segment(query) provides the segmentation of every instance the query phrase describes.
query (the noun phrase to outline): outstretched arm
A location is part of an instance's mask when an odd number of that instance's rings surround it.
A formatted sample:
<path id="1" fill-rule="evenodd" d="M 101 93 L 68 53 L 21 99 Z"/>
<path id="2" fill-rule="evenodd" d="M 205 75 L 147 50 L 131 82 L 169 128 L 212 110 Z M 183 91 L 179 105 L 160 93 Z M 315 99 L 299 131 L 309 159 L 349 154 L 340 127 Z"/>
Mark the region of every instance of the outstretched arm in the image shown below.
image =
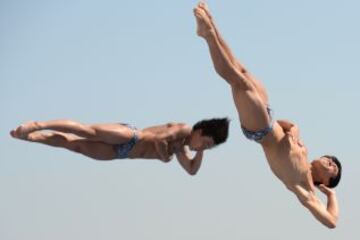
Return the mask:
<path id="1" fill-rule="evenodd" d="M 203 151 L 198 151 L 192 159 L 188 156 L 188 153 L 185 148 L 182 148 L 182 150 L 176 153 L 176 156 L 180 165 L 185 169 L 185 171 L 191 175 L 195 175 L 198 171 L 201 165 L 203 156 Z"/>
<path id="2" fill-rule="evenodd" d="M 302 194 L 304 193 L 296 194 L 302 204 L 309 209 L 316 219 L 329 228 L 335 228 L 337 222 L 339 210 L 335 191 L 323 185 L 320 185 L 319 188 L 327 197 L 327 206 L 324 205 L 316 195 L 312 192 L 307 192 L 307 194 Z"/>

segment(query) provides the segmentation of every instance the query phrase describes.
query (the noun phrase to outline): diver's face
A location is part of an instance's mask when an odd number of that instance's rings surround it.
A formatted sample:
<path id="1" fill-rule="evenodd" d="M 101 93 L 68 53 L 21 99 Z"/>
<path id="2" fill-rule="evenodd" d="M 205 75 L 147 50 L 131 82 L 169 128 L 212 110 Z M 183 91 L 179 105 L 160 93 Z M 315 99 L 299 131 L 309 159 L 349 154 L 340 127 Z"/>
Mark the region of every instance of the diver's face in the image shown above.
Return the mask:
<path id="1" fill-rule="evenodd" d="M 339 170 L 337 166 L 333 161 L 332 159 L 326 157 L 322 157 L 318 159 L 317 159 L 312 162 L 312 165 L 315 170 L 319 175 L 320 178 L 325 180 L 324 184 L 327 185 L 329 184 L 330 178 L 331 178 L 335 177 L 338 173 Z"/>
<path id="2" fill-rule="evenodd" d="M 194 151 L 199 151 L 209 149 L 214 146 L 214 142 L 212 138 L 208 136 L 204 136 L 201 134 L 201 130 L 196 130 L 191 133 L 191 135 L 189 144 L 189 148 Z"/>

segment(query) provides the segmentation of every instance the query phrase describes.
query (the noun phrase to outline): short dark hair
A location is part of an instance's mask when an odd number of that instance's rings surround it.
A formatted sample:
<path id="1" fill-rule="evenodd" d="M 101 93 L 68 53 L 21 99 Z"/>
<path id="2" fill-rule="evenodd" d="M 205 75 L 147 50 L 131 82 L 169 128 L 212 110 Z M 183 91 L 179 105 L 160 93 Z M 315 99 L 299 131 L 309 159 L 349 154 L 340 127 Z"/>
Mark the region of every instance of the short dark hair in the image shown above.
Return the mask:
<path id="1" fill-rule="evenodd" d="M 197 122 L 193 127 L 193 131 L 197 130 L 201 130 L 202 135 L 205 136 L 211 137 L 214 141 L 215 145 L 217 145 L 225 142 L 228 136 L 229 128 L 229 122 L 230 122 L 228 118 L 214 118 L 212 119 L 207 119 Z"/>
<path id="2" fill-rule="evenodd" d="M 342 172 L 342 168 L 341 164 L 337 158 L 337 157 L 330 155 L 326 155 L 322 156 L 332 160 L 337 166 L 338 170 L 338 172 L 336 176 L 331 178 L 330 179 L 328 187 L 331 188 L 335 188 L 338 184 L 340 181 Z"/>

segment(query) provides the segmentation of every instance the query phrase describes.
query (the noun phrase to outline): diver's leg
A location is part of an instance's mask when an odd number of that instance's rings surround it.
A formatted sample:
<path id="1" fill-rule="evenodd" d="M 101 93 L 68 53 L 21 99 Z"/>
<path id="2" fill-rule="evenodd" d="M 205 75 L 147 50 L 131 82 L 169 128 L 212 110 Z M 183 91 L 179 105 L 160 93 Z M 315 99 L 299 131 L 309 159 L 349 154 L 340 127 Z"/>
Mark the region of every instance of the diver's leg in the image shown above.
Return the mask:
<path id="1" fill-rule="evenodd" d="M 198 8 L 200 8 L 204 10 L 208 17 L 213 28 L 215 32 L 215 35 L 220 45 L 223 49 L 223 50 L 229 59 L 239 70 L 246 78 L 252 81 L 254 86 L 261 97 L 262 98 L 265 105 L 268 105 L 268 98 L 266 90 L 262 83 L 253 76 L 245 67 L 235 56 L 232 52 L 230 48 L 222 36 L 220 32 L 216 26 L 215 22 L 210 12 L 209 8 L 205 2 L 201 2 L 198 4 Z"/>
<path id="2" fill-rule="evenodd" d="M 52 131 L 48 132 L 35 131 L 27 135 L 28 136 L 24 139 L 32 142 L 36 142 L 44 144 L 55 147 L 64 148 L 74 152 L 80 153 L 93 159 L 100 160 L 111 160 L 116 158 L 116 153 L 113 145 L 102 142 L 92 141 L 80 138 L 69 134 L 57 132 Z"/>
<path id="3" fill-rule="evenodd" d="M 239 69 L 237 65 L 233 63 L 221 44 L 218 38 L 209 18 L 204 9 L 197 7 L 194 10 L 198 26 L 198 35 L 204 38 L 207 42 L 212 60 L 217 73 L 228 82 L 231 87 L 235 105 L 239 114 L 241 125 L 252 131 L 263 129 L 269 126 L 270 118 L 267 112 L 266 105 L 263 100 L 254 83 Z"/>
<path id="4" fill-rule="evenodd" d="M 44 130 L 52 130 L 65 133 L 71 133 L 83 138 L 94 141 L 100 141 L 111 144 L 119 144 L 127 142 L 132 138 L 133 134 L 133 130 L 121 124 L 101 124 L 89 125 L 78 122 L 71 120 L 52 120 L 50 121 L 35 121 L 26 123 L 19 126 L 16 130 L 12 131 L 12 136 L 19 138 L 26 138 L 27 134 L 35 131 Z"/>

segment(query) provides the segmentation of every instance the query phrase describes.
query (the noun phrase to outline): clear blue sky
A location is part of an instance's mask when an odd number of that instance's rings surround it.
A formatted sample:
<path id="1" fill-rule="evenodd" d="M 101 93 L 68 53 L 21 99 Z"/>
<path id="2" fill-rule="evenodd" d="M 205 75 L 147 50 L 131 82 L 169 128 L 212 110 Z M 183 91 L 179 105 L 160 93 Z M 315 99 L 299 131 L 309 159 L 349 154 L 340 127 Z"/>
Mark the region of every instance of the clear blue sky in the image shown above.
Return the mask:
<path id="1" fill-rule="evenodd" d="M 310 239 L 359 239 L 360 165 L 358 158 L 359 124 L 359 71 L 360 64 L 359 1 L 307 0 L 300 1 L 266 0 L 243 1 L 235 0 L 208 1 L 220 29 L 235 53 L 266 86 L 277 118 L 290 119 L 299 125 L 311 159 L 326 153 L 335 154 L 344 164 L 343 180 L 337 190 L 341 213 L 338 228 L 331 231 L 321 225 L 310 215 L 272 174 L 259 147 L 242 136 L 228 86 L 214 72 L 205 42 L 196 36 L 192 9 L 197 1 L 170 1 L 160 0 L 146 1 L 84 0 L 46 1 L 2 0 L 0 4 L 0 107 L 1 111 L 0 140 L 0 240 L 91 240 L 104 239 L 151 240 L 286 239 L 301 240 Z M 69 118 L 87 123 L 104 122 L 130 122 L 140 128 L 170 121 L 193 123 L 212 116 L 227 116 L 232 119 L 230 137 L 227 144 L 206 153 L 202 169 L 196 177 L 187 176 L 175 161 L 168 164 L 145 160 L 97 162 L 64 150 L 14 140 L 9 137 L 8 131 L 24 121 Z"/>

